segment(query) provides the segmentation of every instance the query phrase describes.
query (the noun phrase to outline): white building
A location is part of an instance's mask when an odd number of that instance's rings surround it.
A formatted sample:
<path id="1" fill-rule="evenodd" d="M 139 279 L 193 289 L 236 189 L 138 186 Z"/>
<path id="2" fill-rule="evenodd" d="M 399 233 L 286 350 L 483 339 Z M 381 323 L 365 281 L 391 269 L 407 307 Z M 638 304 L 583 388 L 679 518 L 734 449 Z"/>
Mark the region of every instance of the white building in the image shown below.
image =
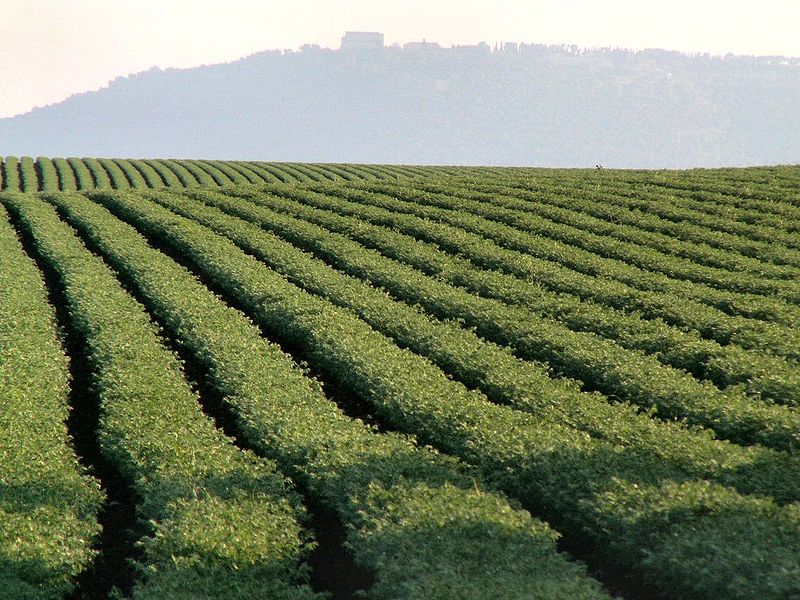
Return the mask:
<path id="1" fill-rule="evenodd" d="M 369 32 L 347 31 L 345 35 L 341 39 L 341 50 L 348 50 L 375 49 L 380 49 L 384 47 L 384 34 L 377 32 Z"/>

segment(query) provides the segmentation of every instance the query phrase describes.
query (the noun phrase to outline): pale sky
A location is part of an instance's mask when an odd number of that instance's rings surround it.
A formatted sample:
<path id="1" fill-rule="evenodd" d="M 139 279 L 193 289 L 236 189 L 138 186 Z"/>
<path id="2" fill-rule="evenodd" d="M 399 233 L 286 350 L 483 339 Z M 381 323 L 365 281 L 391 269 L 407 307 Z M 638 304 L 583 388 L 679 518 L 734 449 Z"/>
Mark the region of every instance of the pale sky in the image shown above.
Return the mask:
<path id="1" fill-rule="evenodd" d="M 115 77 L 145 70 L 151 67 L 186 67 L 230 61 L 255 52 L 271 49 L 296 49 L 304 43 L 315 43 L 336 49 L 345 30 L 371 30 L 384 32 L 387 45 L 425 39 L 445 45 L 484 42 L 565 43 L 588 47 L 658 48 L 717 54 L 774 54 L 800 57 L 800 3 L 795 0 L 529 0 L 224 0 L 0 0 L 0 117 L 10 116 L 61 100 L 74 93 L 97 89 Z"/>

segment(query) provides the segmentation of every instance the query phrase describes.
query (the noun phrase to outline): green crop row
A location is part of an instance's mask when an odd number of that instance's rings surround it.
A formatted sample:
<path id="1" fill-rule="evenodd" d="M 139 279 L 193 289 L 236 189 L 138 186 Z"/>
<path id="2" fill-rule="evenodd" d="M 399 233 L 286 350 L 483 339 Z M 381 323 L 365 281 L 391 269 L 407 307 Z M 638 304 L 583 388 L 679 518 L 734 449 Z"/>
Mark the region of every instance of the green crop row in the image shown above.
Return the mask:
<path id="1" fill-rule="evenodd" d="M 77 189 L 74 172 L 68 162 L 63 158 L 53 158 L 52 162 L 58 177 L 58 189 L 60 190 L 73 191 Z"/>
<path id="2" fill-rule="evenodd" d="M 66 160 L 73 170 L 77 188 L 80 189 L 92 189 L 96 186 L 88 168 L 84 162 L 77 158 L 71 157 Z"/>
<path id="3" fill-rule="evenodd" d="M 292 178 L 283 171 L 279 169 L 274 165 L 261 162 L 248 162 L 238 161 L 238 164 L 243 165 L 259 175 L 264 181 L 269 183 L 284 182 L 291 182 Z"/>
<path id="4" fill-rule="evenodd" d="M 191 593 L 208 594 L 210 590 L 223 590 L 227 598 L 252 598 L 266 593 L 272 597 L 310 598 L 314 596 L 302 582 L 305 576 L 300 563 L 309 546 L 299 522 L 304 513 L 297 499 L 273 465 L 237 449 L 202 412 L 197 398 L 184 379 L 177 357 L 164 347 L 153 324 L 142 307 L 125 292 L 110 269 L 83 246 L 66 224 L 59 220 L 52 207 L 28 195 L 3 198 L 31 236 L 39 254 L 59 276 L 75 327 L 85 338 L 93 382 L 101 407 L 97 434 L 101 451 L 119 470 L 141 500 L 137 507 L 139 518 L 150 523 L 153 535 L 140 541 L 144 548 L 143 579 L 134 587 L 133 598 L 187 597 Z"/>
<path id="5" fill-rule="evenodd" d="M 109 159 L 102 158 L 97 160 L 101 168 L 106 172 L 110 182 L 110 186 L 115 189 L 125 189 L 133 186 L 127 175 L 116 161 Z"/>
<path id="6" fill-rule="evenodd" d="M 392 269 L 391 261 L 344 238 L 313 225 L 235 201 L 210 191 L 192 191 L 190 195 L 239 215 L 247 221 L 229 216 L 220 210 L 169 194 L 146 194 L 149 198 L 226 236 L 247 252 L 262 260 L 293 283 L 355 312 L 376 330 L 392 338 L 399 345 L 429 358 L 445 371 L 469 386 L 479 388 L 491 399 L 531 413 L 543 419 L 581 429 L 593 436 L 658 456 L 694 477 L 714 478 L 744 492 L 771 495 L 781 502 L 800 500 L 800 459 L 758 446 L 746 448 L 715 440 L 703 433 L 688 430 L 675 423 L 657 421 L 622 404 L 610 405 L 604 398 L 583 393 L 571 382 L 550 379 L 544 367 L 517 359 L 508 349 L 484 341 L 474 333 L 451 322 L 440 322 L 353 277 L 343 274 L 270 233 L 266 229 L 331 261 L 345 273 L 404 275 L 403 271 Z M 365 276 L 380 285 L 382 278 Z"/>
<path id="7" fill-rule="evenodd" d="M 610 177 L 605 172 L 602 177 L 571 178 L 569 182 L 579 188 L 613 191 L 615 197 L 625 202 L 634 203 L 645 202 L 649 210 L 673 220 L 694 222 L 707 227 L 737 234 L 748 239 L 757 239 L 768 241 L 776 236 L 780 239 L 792 229 L 790 223 L 785 217 L 748 207 L 746 199 L 731 197 L 720 203 L 695 199 L 682 194 L 680 190 L 654 185 L 645 178 L 635 177 L 619 172 Z M 562 183 L 560 178 L 550 173 L 540 171 L 534 181 L 544 180 L 558 186 Z M 736 206 L 727 200 L 732 200 L 743 204 Z M 521 186 L 530 189 L 530 184 Z"/>
<path id="8" fill-rule="evenodd" d="M 36 192 L 39 188 L 39 182 L 33 158 L 26 156 L 20 158 L 19 164 L 20 184 L 20 191 L 25 192 Z"/>
<path id="9" fill-rule="evenodd" d="M 668 326 L 662 320 L 646 320 L 635 314 L 623 312 L 581 300 L 573 296 L 549 292 L 533 282 L 521 280 L 499 272 L 479 269 L 468 261 L 452 256 L 410 237 L 359 222 L 356 228 L 362 240 L 369 233 L 370 245 L 376 246 L 376 240 L 380 240 L 379 249 L 398 259 L 442 280 L 468 289 L 483 296 L 521 305 L 541 317 L 555 319 L 564 323 L 572 330 L 590 332 L 613 340 L 623 347 L 655 355 L 661 362 L 690 372 L 724 387 L 739 385 L 746 392 L 775 402 L 792 405 L 800 404 L 800 370 L 785 360 L 742 349 L 736 346 L 722 346 L 716 342 L 702 339 L 695 333 Z M 326 222 L 346 227 L 347 220 L 330 215 Z M 304 214 L 316 216 L 320 221 L 327 215 L 311 210 Z"/>
<path id="10" fill-rule="evenodd" d="M 90 189 L 111 189 L 113 186 L 109 175 L 97 159 L 87 158 L 80 159 L 82 163 L 88 170 L 94 185 Z"/>
<path id="11" fill-rule="evenodd" d="M 438 282 L 406 268 L 401 276 L 391 276 L 372 283 L 386 287 L 401 298 L 421 305 L 437 317 L 461 319 L 486 339 L 511 347 L 521 357 L 549 363 L 563 376 L 582 380 L 595 389 L 649 409 L 656 408 L 661 418 L 685 418 L 693 423 L 712 428 L 724 438 L 743 443 L 761 443 L 778 448 L 794 448 L 800 440 L 800 417 L 789 407 L 761 403 L 748 398 L 735 388 L 723 393 L 707 382 L 699 382 L 683 371 L 662 365 L 656 358 L 626 349 L 592 334 L 571 331 L 566 326 L 537 316 L 524 308 L 507 305 L 496 300 L 478 297 L 466 291 Z M 337 231 L 356 236 L 359 242 L 373 239 L 357 222 L 349 222 L 343 227 L 332 219 L 324 219 L 315 214 L 311 220 L 330 228 L 333 220 Z M 282 200 L 232 189 L 231 194 L 242 194 L 271 209 Z"/>
<path id="12" fill-rule="evenodd" d="M 241 184 L 247 184 L 260 185 L 268 182 L 257 173 L 246 163 L 233 160 L 223 162 L 219 160 L 220 164 L 223 164 L 233 171 L 240 174 L 245 180 Z"/>
<path id="13" fill-rule="evenodd" d="M 394 242 L 391 246 L 392 255 L 428 273 L 486 297 L 499 299 L 507 303 L 520 305 L 543 317 L 554 318 L 576 331 L 590 332 L 612 340 L 626 348 L 652 354 L 664 364 L 688 371 L 697 377 L 710 380 L 720 387 L 739 386 L 748 394 L 782 404 L 797 405 L 800 400 L 800 372 L 793 361 L 800 358 L 797 347 L 781 347 L 777 357 L 753 349 L 748 338 L 729 340 L 751 346 L 748 350 L 736 344 L 721 344 L 714 340 L 703 339 L 697 331 L 686 331 L 666 323 L 661 318 L 645 319 L 640 315 L 578 298 L 573 295 L 548 291 L 534 281 L 519 279 L 500 272 L 476 268 L 472 263 L 401 234 L 384 235 Z M 780 341 L 786 342 L 785 334 Z"/>
<path id="14" fill-rule="evenodd" d="M 707 212 L 703 212 L 691 206 L 671 198 L 667 194 L 652 192 L 642 186 L 616 186 L 611 183 L 598 188 L 576 179 L 547 188 L 559 191 L 558 202 L 566 202 L 573 206 L 572 198 L 592 199 L 596 216 L 605 214 L 610 219 L 623 219 L 633 224 L 677 238 L 707 244 L 723 250 L 731 250 L 746 256 L 779 264 L 800 265 L 800 253 L 794 248 L 787 246 L 787 242 L 796 246 L 800 241 L 797 237 L 782 229 L 783 222 L 767 224 L 736 221 L 736 212 L 730 208 L 720 208 L 714 213 L 706 207 Z M 540 179 L 528 181 L 497 180 L 505 186 L 513 186 L 514 194 L 526 198 L 542 196 Z"/>
<path id="15" fill-rule="evenodd" d="M 619 255 L 607 257 L 608 253 L 615 254 L 612 250 L 625 244 L 550 221 L 526 218 L 525 230 L 469 213 L 472 211 L 486 212 L 485 203 L 462 201 L 443 195 L 413 194 L 413 201 L 399 200 L 393 196 L 362 192 L 349 186 L 330 186 L 326 188 L 309 187 L 355 201 L 363 209 L 376 208 L 400 215 L 405 219 L 414 216 L 449 226 L 462 234 L 467 233 L 485 242 L 493 242 L 492 247 L 558 262 L 582 273 L 619 280 L 638 289 L 672 293 L 688 297 L 732 313 L 792 325 L 800 324 L 800 307 L 779 297 L 774 298 L 730 289 L 719 289 L 705 283 L 678 279 L 647 269 L 658 268 L 655 264 L 659 260 L 656 252 L 629 245 L 625 246 L 625 253 L 636 265 L 621 260 Z M 791 300 L 793 293 L 791 284 L 772 285 L 765 281 L 764 294 L 770 290 Z M 383 214 L 383 220 L 389 222 L 394 217 Z"/>
<path id="16" fill-rule="evenodd" d="M 606 596 L 578 565 L 555 552 L 555 533 L 544 524 L 513 508 L 501 497 L 487 491 L 458 464 L 395 434 L 378 434 L 362 422 L 346 417 L 281 349 L 262 338 L 259 330 L 243 315 L 225 305 L 183 268 L 153 249 L 134 229 L 112 217 L 106 210 L 78 196 L 49 196 L 65 215 L 139 291 L 151 307 L 207 371 L 209 381 L 216 386 L 237 417 L 241 434 L 252 446 L 279 460 L 285 469 L 301 479 L 319 501 L 335 510 L 349 529 L 349 546 L 357 561 L 374 572 L 377 582 L 368 595 L 375 598 L 565 598 L 597 598 Z M 134 202 L 146 202 L 133 196 L 124 196 Z"/>
<path id="17" fill-rule="evenodd" d="M 198 185 L 198 182 L 194 175 L 184 166 L 175 160 L 165 159 L 159 159 L 155 161 L 171 172 L 179 182 L 178 187 L 188 187 Z"/>
<path id="18" fill-rule="evenodd" d="M 271 334 L 302 347 L 309 360 L 336 382 L 368 402 L 380 418 L 474 464 L 492 481 L 562 525 L 571 536 L 587 537 L 614 564 L 627 568 L 666 593 L 688 597 L 785 597 L 800 592 L 800 512 L 795 504 L 780 508 L 768 498 L 744 497 L 727 488 L 701 481 L 686 481 L 679 471 L 668 468 L 648 454 L 621 448 L 555 424 L 542 424 L 534 416 L 488 402 L 484 396 L 449 379 L 437 367 L 386 339 L 353 314 L 298 289 L 223 238 L 193 222 L 136 197 L 119 194 L 91 194 L 93 198 L 189 260 L 202 274 L 247 308 L 250 315 Z"/>
<path id="19" fill-rule="evenodd" d="M 503 248 L 488 240 L 457 228 L 407 214 L 393 213 L 389 211 L 286 186 L 274 186 L 266 189 L 270 192 L 367 223 L 371 223 L 395 229 L 418 240 L 431 242 L 449 253 L 466 258 L 478 266 L 511 274 L 520 279 L 533 281 L 553 290 L 592 300 L 625 311 L 637 311 L 647 318 L 661 318 L 668 323 L 697 331 L 704 337 L 712 338 L 723 344 L 731 342 L 746 348 L 764 349 L 780 356 L 797 357 L 800 344 L 800 334 L 778 324 L 729 315 L 719 310 L 677 294 L 647 290 L 643 291 L 598 273 L 596 276 L 575 271 L 555 261 L 540 259 L 528 254 Z M 566 256 L 572 251 L 565 247 L 561 253 Z"/>
<path id="20" fill-rule="evenodd" d="M 113 162 L 122 172 L 132 188 L 141 189 L 154 186 L 150 185 L 141 172 L 133 163 L 133 161 L 118 159 L 113 159 Z"/>
<path id="21" fill-rule="evenodd" d="M 777 217 L 796 221 L 800 216 L 800 207 L 790 202 L 777 201 L 773 198 L 765 197 L 769 195 L 774 196 L 774 191 L 769 191 L 765 194 L 754 193 L 740 186 L 733 187 L 707 178 L 694 182 L 671 178 L 668 182 L 653 180 L 651 185 L 674 192 L 678 192 L 687 197 L 698 201 L 705 205 L 711 203 L 717 204 L 764 213 Z"/>
<path id="22" fill-rule="evenodd" d="M 2 190 L 16 191 L 20 189 L 19 170 L 19 159 L 14 156 L 7 156 L 4 160 L 0 160 L 0 168 L 2 171 Z"/>
<path id="23" fill-rule="evenodd" d="M 273 163 L 234 161 L 184 160 L 170 159 L 138 160 L 79 158 L 66 159 L 38 157 L 34 163 L 33 158 L 8 156 L 4 159 L 0 156 L 0 191 L 44 192 L 101 189 L 119 189 L 134 188 L 187 187 L 199 185 L 214 187 L 237 184 L 337 182 L 417 176 L 423 176 L 423 168 L 407 168 L 327 164 Z"/>
<path id="24" fill-rule="evenodd" d="M 59 178 L 54 165 L 50 159 L 38 157 L 35 162 L 35 166 L 42 191 L 57 191 L 59 188 Z"/>
<path id="25" fill-rule="evenodd" d="M 26 255 L 9 222 L 5 209 L 0 205 L 0 368 L 0 523 L 0 597 L 39 600 L 61 598 L 73 589 L 75 577 L 90 566 L 95 554 L 91 546 L 101 530 L 96 517 L 104 498 L 97 482 L 86 474 L 72 450 L 65 421 L 68 415 L 69 380 L 68 361 L 59 343 L 53 310 L 49 305 L 42 276 L 31 259 Z"/>
<path id="26" fill-rule="evenodd" d="M 206 160 L 204 161 L 198 161 L 198 163 L 214 170 L 217 174 L 217 178 L 225 178 L 220 185 L 247 185 L 254 182 L 245 176 L 241 170 L 236 168 L 236 165 L 229 161 Z"/>
<path id="27" fill-rule="evenodd" d="M 792 279 L 800 276 L 800 253 L 790 248 L 777 248 L 764 244 L 753 244 L 752 240 L 712 232 L 705 228 L 667 221 L 649 213 L 647 206 L 637 211 L 615 205 L 613 194 L 581 189 L 576 185 L 549 186 L 537 181 L 533 190 L 511 187 L 512 181 L 488 179 L 483 181 L 473 179 L 462 182 L 454 181 L 444 185 L 422 184 L 409 189 L 453 195 L 483 202 L 520 213 L 529 213 L 545 217 L 550 220 L 657 250 L 666 254 L 704 266 L 722 270 L 721 275 L 730 278 L 730 272 L 752 278 Z M 754 246 L 759 249 L 763 246 L 770 256 L 784 264 L 767 261 L 757 254 L 753 255 Z M 712 245 L 713 239 L 722 237 L 724 243 L 722 248 Z"/>
<path id="28" fill-rule="evenodd" d="M 212 176 L 199 166 L 188 160 L 171 160 L 165 162 L 174 170 L 178 176 L 187 187 L 195 185 L 210 186 L 216 187 L 219 184 L 214 180 Z"/>

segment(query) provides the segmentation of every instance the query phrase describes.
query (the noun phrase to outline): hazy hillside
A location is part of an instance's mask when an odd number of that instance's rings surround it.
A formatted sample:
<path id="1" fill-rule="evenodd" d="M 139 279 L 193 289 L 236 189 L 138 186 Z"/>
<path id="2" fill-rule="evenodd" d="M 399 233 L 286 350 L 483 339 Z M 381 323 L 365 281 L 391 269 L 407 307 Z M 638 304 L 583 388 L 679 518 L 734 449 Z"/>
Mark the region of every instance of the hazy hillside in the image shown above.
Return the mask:
<path id="1" fill-rule="evenodd" d="M 785 163 L 800 163 L 800 63 L 797 59 L 689 56 L 663 51 L 632 52 L 607 50 L 580 52 L 572 48 L 526 45 L 491 51 L 487 46 L 348 52 L 308 48 L 299 52 L 263 52 L 233 63 L 185 70 L 150 71 L 114 81 L 108 88 L 0 122 L 0 155 L 75 155 L 218 158 L 295 161 L 579 166 L 674 167 Z"/>

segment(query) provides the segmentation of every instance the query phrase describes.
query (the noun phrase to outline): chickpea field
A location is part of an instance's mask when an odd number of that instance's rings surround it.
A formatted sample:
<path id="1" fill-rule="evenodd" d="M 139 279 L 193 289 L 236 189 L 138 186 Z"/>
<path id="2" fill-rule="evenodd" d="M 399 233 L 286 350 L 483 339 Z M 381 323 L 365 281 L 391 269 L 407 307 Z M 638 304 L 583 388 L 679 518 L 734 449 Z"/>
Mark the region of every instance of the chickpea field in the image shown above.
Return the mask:
<path id="1" fill-rule="evenodd" d="M 800 599 L 800 167 L 649 171 L 285 163 L 229 161 L 5 157 L 0 169 L 0 598 L 275 599 L 598 599 L 605 598 Z"/>

